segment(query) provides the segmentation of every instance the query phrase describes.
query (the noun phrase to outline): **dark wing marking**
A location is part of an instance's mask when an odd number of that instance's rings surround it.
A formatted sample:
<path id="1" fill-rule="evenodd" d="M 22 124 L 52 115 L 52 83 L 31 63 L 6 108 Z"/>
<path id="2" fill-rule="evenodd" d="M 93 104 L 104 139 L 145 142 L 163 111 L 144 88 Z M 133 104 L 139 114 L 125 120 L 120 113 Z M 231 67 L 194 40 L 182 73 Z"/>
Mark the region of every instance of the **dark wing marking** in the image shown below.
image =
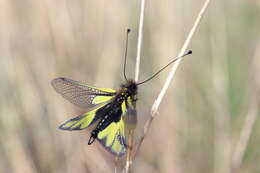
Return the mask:
<path id="1" fill-rule="evenodd" d="M 62 124 L 59 128 L 63 130 L 81 130 L 88 127 L 97 121 L 100 117 L 100 115 L 97 115 L 97 110 L 104 105 L 100 105 L 102 106 L 97 107 L 94 109 L 81 115 L 71 119 Z"/>
<path id="2" fill-rule="evenodd" d="M 122 117 L 122 112 L 121 105 L 117 105 L 117 106 L 114 105 L 113 109 L 110 113 L 108 119 L 105 120 L 101 127 L 97 137 L 98 141 L 106 148 L 106 150 L 117 156 L 121 156 L 125 154 L 126 150 L 126 144 L 125 127 L 125 123 Z"/>

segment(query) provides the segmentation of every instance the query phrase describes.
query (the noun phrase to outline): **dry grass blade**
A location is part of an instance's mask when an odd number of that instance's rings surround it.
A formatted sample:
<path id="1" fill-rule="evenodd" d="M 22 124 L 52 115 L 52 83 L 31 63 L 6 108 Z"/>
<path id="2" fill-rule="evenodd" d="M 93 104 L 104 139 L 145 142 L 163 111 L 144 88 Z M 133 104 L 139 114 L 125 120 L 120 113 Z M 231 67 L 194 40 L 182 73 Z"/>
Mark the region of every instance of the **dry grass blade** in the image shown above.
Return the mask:
<path id="1" fill-rule="evenodd" d="M 137 52 L 136 59 L 135 76 L 135 82 L 138 82 L 139 75 L 141 51 L 143 34 L 144 13 L 145 9 L 145 0 L 141 0 L 140 3 L 141 3 L 140 10 L 140 15 L 139 24 L 138 35 Z M 130 170 L 132 162 L 133 151 L 133 147 L 134 141 L 133 143 L 134 135 L 134 131 L 136 126 L 134 124 L 133 126 L 129 126 L 129 127 L 133 127 L 128 129 L 128 144 L 126 160 L 125 172 L 127 173 L 131 171 Z"/>
<path id="2" fill-rule="evenodd" d="M 140 16 L 139 23 L 138 35 L 137 52 L 136 58 L 135 75 L 135 81 L 138 82 L 140 67 L 140 63 L 141 51 L 143 35 L 143 28 L 144 18 L 145 2 L 146 2 L 145 0 L 141 0 L 141 2 Z"/>
<path id="3" fill-rule="evenodd" d="M 157 114 L 160 104 L 165 94 L 174 75 L 180 63 L 181 59 L 180 59 L 176 61 L 173 66 L 160 93 L 156 99 L 152 107 L 151 111 L 151 115 L 149 119 L 147 121 L 144 128 L 143 135 L 137 144 L 137 146 L 136 151 L 134 156 L 135 156 L 139 149 L 145 136 L 149 129 L 151 125 L 152 121 Z M 195 21 L 193 26 L 188 35 L 178 55 L 178 57 L 182 55 L 183 55 L 189 44 L 190 43 L 193 36 L 209 4 L 210 0 L 206 0 L 203 5 Z"/>

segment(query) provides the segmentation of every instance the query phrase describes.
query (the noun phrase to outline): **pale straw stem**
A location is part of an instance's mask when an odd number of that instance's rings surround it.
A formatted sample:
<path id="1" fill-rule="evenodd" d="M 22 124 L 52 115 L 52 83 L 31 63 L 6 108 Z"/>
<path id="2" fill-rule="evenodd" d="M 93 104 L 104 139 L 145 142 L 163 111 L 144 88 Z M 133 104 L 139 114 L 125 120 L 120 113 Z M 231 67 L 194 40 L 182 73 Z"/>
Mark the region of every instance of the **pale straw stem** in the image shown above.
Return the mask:
<path id="1" fill-rule="evenodd" d="M 133 157 L 135 156 L 139 149 L 147 132 L 149 131 L 153 119 L 158 113 L 158 109 L 163 98 L 175 73 L 180 63 L 181 59 L 179 59 L 174 63 L 172 68 L 167 78 L 165 83 L 164 83 L 163 87 L 155 101 L 151 109 L 151 114 L 150 118 L 146 121 L 143 132 L 143 135 L 137 144 L 136 151 Z M 206 0 L 203 5 L 194 23 L 194 24 L 187 37 L 178 55 L 178 57 L 184 54 L 185 52 L 185 51 L 190 43 L 193 36 L 204 14 L 209 4 L 210 0 Z"/>
<path id="2" fill-rule="evenodd" d="M 140 14 L 139 25 L 138 34 L 137 51 L 136 59 L 135 74 L 135 82 L 137 83 L 138 81 L 140 69 L 140 63 L 141 53 L 143 34 L 143 28 L 144 18 L 145 4 L 145 0 L 141 0 Z M 132 170 L 129 169 L 131 168 L 133 151 L 134 137 L 134 128 L 130 128 L 129 130 L 128 128 L 128 144 L 126 160 L 125 172 L 128 173 Z"/>
<path id="3" fill-rule="evenodd" d="M 144 16 L 145 4 L 145 0 L 141 0 L 141 2 L 140 16 L 139 23 L 138 35 L 137 52 L 136 58 L 135 75 L 135 82 L 138 82 L 140 67 L 140 63 L 141 51 L 143 35 L 143 30 Z"/>

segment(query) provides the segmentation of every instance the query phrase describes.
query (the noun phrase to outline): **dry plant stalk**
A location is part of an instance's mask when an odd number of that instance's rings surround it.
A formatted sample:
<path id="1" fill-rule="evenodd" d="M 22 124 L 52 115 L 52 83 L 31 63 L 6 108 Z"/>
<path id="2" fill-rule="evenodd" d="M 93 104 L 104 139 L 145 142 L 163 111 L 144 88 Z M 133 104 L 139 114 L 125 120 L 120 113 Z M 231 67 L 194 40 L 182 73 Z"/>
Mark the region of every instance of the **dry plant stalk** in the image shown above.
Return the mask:
<path id="1" fill-rule="evenodd" d="M 137 144 L 135 153 L 134 153 L 133 157 L 135 157 L 140 148 L 141 145 L 146 135 L 150 128 L 152 121 L 154 118 L 158 113 L 158 109 L 163 98 L 166 92 L 175 73 L 180 63 L 181 59 L 179 59 L 174 63 L 172 68 L 166 80 L 160 93 L 156 99 L 151 109 L 151 114 L 150 118 L 146 121 L 143 131 L 143 134 Z M 210 0 L 206 0 L 203 5 L 195 21 L 193 26 L 190 31 L 180 51 L 177 57 L 178 57 L 184 54 L 185 52 L 185 51 L 190 43 L 193 36 L 204 14 L 209 4 Z"/>
<path id="2" fill-rule="evenodd" d="M 136 84 L 138 82 L 140 67 L 140 62 L 141 52 L 143 33 L 144 13 L 145 9 L 145 0 L 141 0 L 140 3 L 140 12 L 139 25 L 138 34 L 137 51 L 136 59 L 135 76 L 135 80 Z M 128 173 L 130 172 L 130 170 L 132 162 L 133 154 L 134 136 L 134 132 L 136 125 L 132 126 L 131 125 L 129 129 L 128 127 L 128 143 L 126 161 L 125 172 Z"/>
<path id="3" fill-rule="evenodd" d="M 155 101 L 152 107 L 151 111 L 151 115 L 150 117 L 145 124 L 143 132 L 143 134 L 137 144 L 136 149 L 134 154 L 133 151 L 133 143 L 134 129 L 129 129 L 128 132 L 128 136 L 130 140 L 128 140 L 128 146 L 132 147 L 128 147 L 127 154 L 125 170 L 126 173 L 130 172 L 130 167 L 132 163 L 133 158 L 135 157 L 143 141 L 143 140 L 147 133 L 156 114 L 157 116 L 158 112 L 158 109 L 161 102 L 177 69 L 180 63 L 181 59 L 180 59 L 175 62 L 169 75 L 159 95 Z M 145 0 L 141 0 L 141 8 L 139 25 L 138 38 L 137 53 L 136 60 L 135 79 L 136 83 L 138 81 L 140 65 L 140 59 L 142 42 L 143 30 L 144 10 L 145 4 Z M 178 57 L 182 55 L 183 55 L 189 44 L 200 22 L 202 17 L 206 10 L 210 1 L 211 0 L 206 0 L 203 5 L 198 15 L 192 28 L 185 41 L 181 50 L 178 55 Z"/>

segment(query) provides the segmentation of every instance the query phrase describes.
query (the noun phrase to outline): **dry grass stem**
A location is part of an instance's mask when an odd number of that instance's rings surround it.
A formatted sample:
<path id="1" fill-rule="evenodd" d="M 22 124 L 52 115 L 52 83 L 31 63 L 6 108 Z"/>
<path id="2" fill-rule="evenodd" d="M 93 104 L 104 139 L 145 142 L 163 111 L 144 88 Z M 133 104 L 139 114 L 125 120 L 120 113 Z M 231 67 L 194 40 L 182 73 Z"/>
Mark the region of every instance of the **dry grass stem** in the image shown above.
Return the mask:
<path id="1" fill-rule="evenodd" d="M 145 3 L 146 1 L 145 0 L 141 0 L 141 2 L 140 16 L 139 23 L 138 35 L 137 52 L 136 58 L 135 75 L 135 81 L 138 82 L 139 77 L 140 65 L 141 49 L 142 45 L 143 33 L 143 29 L 144 17 Z"/>
<path id="2" fill-rule="evenodd" d="M 151 115 L 149 119 L 147 121 L 143 131 L 143 136 L 141 136 L 141 140 L 137 143 L 137 147 L 136 152 L 137 153 L 145 136 L 149 129 L 151 125 L 153 119 L 157 113 L 161 102 L 165 94 L 174 75 L 180 63 L 181 59 L 179 59 L 174 63 L 172 68 L 166 80 L 160 93 L 156 99 L 152 107 L 151 111 Z M 184 54 L 184 53 L 188 46 L 204 14 L 209 4 L 210 0 L 206 0 L 203 5 L 194 23 L 194 24 L 187 37 L 178 55 L 178 57 Z"/>
<path id="3" fill-rule="evenodd" d="M 141 49 L 142 45 L 143 33 L 144 13 L 145 9 L 145 0 L 141 0 L 140 12 L 139 25 L 138 34 L 137 51 L 136 59 L 135 74 L 135 82 L 138 82 L 140 67 Z M 135 125 L 133 128 L 129 128 L 128 131 L 128 144 L 126 160 L 125 172 L 127 173 L 131 171 L 130 170 L 132 162 L 132 157 L 134 140 L 134 135 Z"/>
<path id="4" fill-rule="evenodd" d="M 161 102 L 167 90 L 174 75 L 180 63 L 181 59 L 178 59 L 173 65 L 172 69 L 169 74 L 166 80 L 160 93 L 156 99 L 152 107 L 151 112 L 152 115 L 156 113 L 157 112 Z M 210 1 L 211 0 L 206 0 L 203 5 L 196 19 L 194 24 L 187 37 L 178 55 L 178 57 L 179 57 L 185 53 L 185 51 L 190 43 L 191 40 L 202 18 L 204 13 L 207 8 Z"/>
<path id="5" fill-rule="evenodd" d="M 118 167 L 119 157 L 116 157 L 115 160 L 115 164 L 114 173 L 117 173 L 118 171 Z"/>

